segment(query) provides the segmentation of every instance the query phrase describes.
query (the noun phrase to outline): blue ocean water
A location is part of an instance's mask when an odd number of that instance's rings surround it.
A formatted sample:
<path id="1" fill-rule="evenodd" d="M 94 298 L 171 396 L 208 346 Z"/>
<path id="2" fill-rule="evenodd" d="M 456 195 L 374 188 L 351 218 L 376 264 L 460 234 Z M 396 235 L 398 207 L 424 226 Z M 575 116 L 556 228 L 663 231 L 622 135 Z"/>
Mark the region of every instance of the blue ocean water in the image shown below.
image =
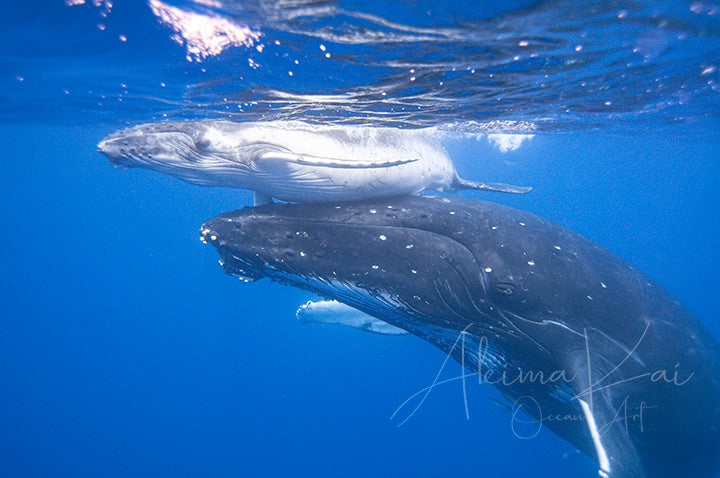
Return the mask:
<path id="1" fill-rule="evenodd" d="M 709 2 L 588 2 L 540 1 L 496 2 L 190 1 L 43 1 L 6 4 L 0 23 L 0 137 L 2 220 L 0 310 L 0 475 L 5 476 L 409 476 L 596 476 L 595 464 L 546 429 L 532 439 L 517 438 L 497 392 L 487 385 L 469 386 L 467 420 L 460 383 L 439 386 L 404 426 L 389 418 L 406 399 L 433 381 L 445 354 L 417 338 L 373 335 L 345 327 L 297 323 L 295 310 L 310 294 L 266 281 L 243 283 L 222 273 L 215 251 L 197 239 L 203 220 L 252 202 L 247 191 L 199 188 L 150 171 L 114 169 L 96 150 L 97 141 L 119 128 L 143 122 L 221 117 L 238 121 L 298 118 L 305 121 L 436 128 L 464 178 L 532 185 L 533 193 L 521 196 L 468 192 L 462 194 L 506 204 L 549 218 L 605 246 L 659 282 L 720 338 L 717 302 L 720 154 L 720 4 Z M 445 376 L 459 375 L 460 366 L 452 363 Z M 506 144 L 529 134 L 516 150 Z"/>

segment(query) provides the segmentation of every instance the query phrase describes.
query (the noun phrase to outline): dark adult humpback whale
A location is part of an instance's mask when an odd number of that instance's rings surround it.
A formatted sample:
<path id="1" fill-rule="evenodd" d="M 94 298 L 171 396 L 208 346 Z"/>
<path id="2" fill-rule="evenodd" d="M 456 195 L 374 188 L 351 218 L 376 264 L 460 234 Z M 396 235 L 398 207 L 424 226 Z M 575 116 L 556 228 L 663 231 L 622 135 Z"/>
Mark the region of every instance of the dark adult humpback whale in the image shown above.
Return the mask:
<path id="1" fill-rule="evenodd" d="M 158 171 L 197 185 L 248 189 L 256 192 L 256 202 L 268 202 L 272 198 L 293 202 L 352 200 L 408 194 L 418 194 L 426 190 L 450 192 L 465 189 L 479 189 L 512 193 L 527 193 L 531 188 L 504 184 L 467 181 L 459 177 L 447 152 L 426 130 L 409 130 L 396 128 L 337 125 L 313 125 L 296 121 L 252 122 L 209 121 L 144 124 L 116 132 L 101 141 L 97 147 L 113 164 L 123 167 L 137 167 Z"/>
<path id="2" fill-rule="evenodd" d="M 217 248 L 226 272 L 252 280 L 267 277 L 338 300 L 431 342 L 495 386 L 511 401 L 526 404 L 522 409 L 598 461 L 600 476 L 618 478 L 713 477 L 720 468 L 720 348 L 712 336 L 680 303 L 636 269 L 596 244 L 548 220 L 515 209 L 476 200 L 408 196 L 348 203 L 266 205 L 223 214 L 203 224 L 202 238 Z"/>

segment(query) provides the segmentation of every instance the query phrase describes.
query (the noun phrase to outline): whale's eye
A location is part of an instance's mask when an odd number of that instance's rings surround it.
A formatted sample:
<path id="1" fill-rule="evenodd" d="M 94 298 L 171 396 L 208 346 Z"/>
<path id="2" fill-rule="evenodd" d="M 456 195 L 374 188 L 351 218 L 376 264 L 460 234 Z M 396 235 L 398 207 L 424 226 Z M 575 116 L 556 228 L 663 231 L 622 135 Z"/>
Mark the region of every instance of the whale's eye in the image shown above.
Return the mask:
<path id="1" fill-rule="evenodd" d="M 205 150 L 203 151 L 210 149 L 211 145 L 211 144 L 210 140 L 204 138 L 195 142 L 195 147 L 199 150 Z"/>
<path id="2" fill-rule="evenodd" d="M 502 282 L 497 284 L 496 283 L 495 288 L 498 293 L 502 295 L 507 296 L 513 295 L 516 291 L 516 286 L 510 283 Z"/>

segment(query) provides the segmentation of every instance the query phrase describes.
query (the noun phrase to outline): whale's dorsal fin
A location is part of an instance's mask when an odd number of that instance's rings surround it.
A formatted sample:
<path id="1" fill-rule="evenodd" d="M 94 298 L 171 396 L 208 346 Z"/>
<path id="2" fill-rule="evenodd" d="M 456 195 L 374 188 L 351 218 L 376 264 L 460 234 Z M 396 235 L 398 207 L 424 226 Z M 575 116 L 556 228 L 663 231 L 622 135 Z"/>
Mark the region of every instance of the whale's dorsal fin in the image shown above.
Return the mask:
<path id="1" fill-rule="evenodd" d="M 260 159 L 265 160 L 279 160 L 307 166 L 323 167 L 345 169 L 361 169 L 384 168 L 389 168 L 418 161 L 417 157 L 416 159 L 377 160 L 365 160 L 321 157 L 304 154 L 300 154 L 278 151 L 268 151 L 260 154 Z"/>

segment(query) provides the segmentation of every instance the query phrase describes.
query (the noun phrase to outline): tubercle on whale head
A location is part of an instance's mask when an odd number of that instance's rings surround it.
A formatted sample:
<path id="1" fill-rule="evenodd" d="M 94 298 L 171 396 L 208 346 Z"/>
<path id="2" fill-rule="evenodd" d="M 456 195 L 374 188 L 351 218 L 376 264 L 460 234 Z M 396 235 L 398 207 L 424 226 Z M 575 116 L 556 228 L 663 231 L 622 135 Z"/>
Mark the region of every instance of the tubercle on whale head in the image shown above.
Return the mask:
<path id="1" fill-rule="evenodd" d="M 140 167 L 163 172 L 193 182 L 193 178 L 215 173 L 212 169 L 218 165 L 223 165 L 233 171 L 243 171 L 247 160 L 258 160 L 263 153 L 269 151 L 284 151 L 281 147 L 260 141 L 252 134 L 244 134 L 242 128 L 237 131 L 230 129 L 223 122 L 186 122 L 184 123 L 154 123 L 140 125 L 120 130 L 103 138 L 97 145 L 97 150 L 108 158 L 113 165 L 125 167 Z M 221 181 L 215 180 L 210 183 L 219 186 L 225 186 Z"/>
<path id="2" fill-rule="evenodd" d="M 200 122 L 189 122 L 185 123 L 156 123 L 140 125 L 120 130 L 105 137 L 97 145 L 98 152 L 103 153 L 113 164 L 134 167 L 146 167 L 155 163 L 171 164 L 175 163 L 192 162 L 200 158 L 203 152 L 208 151 L 212 143 L 206 136 L 209 127 Z"/>
<path id="3" fill-rule="evenodd" d="M 253 282 L 268 276 L 262 272 L 262 266 L 250 260 L 236 256 L 231 253 L 228 255 L 222 253 L 227 245 L 227 240 L 219 238 L 219 234 L 225 233 L 224 229 L 221 224 L 208 225 L 206 222 L 200 229 L 200 241 L 206 244 L 210 244 L 216 247 L 221 256 L 219 263 L 224 269 L 227 274 L 237 277 L 245 282 Z M 234 228 L 235 224 L 228 224 L 230 228 Z M 228 220 L 227 223 L 232 223 L 232 220 Z"/>
<path id="4" fill-rule="evenodd" d="M 112 164 L 129 167 L 143 167 L 155 163 L 171 163 L 176 162 L 180 159 L 186 160 L 192 156 L 187 154 L 182 156 L 175 153 L 179 151 L 192 151 L 196 146 L 192 138 L 183 132 L 163 132 L 148 134 L 141 131 L 123 130 L 104 138 L 98 145 L 98 151 L 106 156 Z"/>
<path id="5" fill-rule="evenodd" d="M 305 257 L 305 252 L 297 249 L 294 243 L 295 234 L 292 230 L 298 228 L 286 222 L 272 221 L 273 217 L 260 214 L 246 214 L 251 210 L 262 210 L 262 206 L 224 214 L 205 222 L 201 228 L 201 241 L 215 247 L 221 257 L 220 262 L 227 274 L 237 276 L 246 281 L 252 281 L 267 277 L 272 278 L 278 274 L 289 274 L 293 266 L 291 259 L 295 256 Z"/>

